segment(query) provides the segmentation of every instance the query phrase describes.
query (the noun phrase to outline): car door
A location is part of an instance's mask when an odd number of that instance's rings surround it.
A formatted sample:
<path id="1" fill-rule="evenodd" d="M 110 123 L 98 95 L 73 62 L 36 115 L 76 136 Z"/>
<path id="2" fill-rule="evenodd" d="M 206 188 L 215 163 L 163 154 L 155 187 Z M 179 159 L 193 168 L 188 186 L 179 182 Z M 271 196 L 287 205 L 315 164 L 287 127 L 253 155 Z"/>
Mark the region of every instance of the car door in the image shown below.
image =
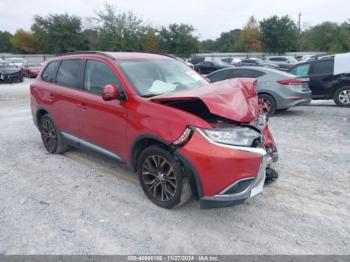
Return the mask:
<path id="1" fill-rule="evenodd" d="M 127 111 L 124 105 L 126 101 L 115 100 L 109 101 L 104 101 L 102 98 L 102 91 L 104 86 L 110 84 L 118 88 L 121 93 L 123 93 L 121 84 L 111 64 L 105 61 L 96 59 L 88 59 L 85 64 L 84 79 L 84 95 L 81 96 L 81 102 L 78 116 L 81 130 L 81 143 L 96 150 L 102 151 L 106 153 L 110 152 L 120 159 L 120 154 L 126 146 L 126 125 Z"/>
<path id="2" fill-rule="evenodd" d="M 328 89 L 326 84 L 333 78 L 334 66 L 334 60 L 332 59 L 326 59 L 324 60 L 317 60 L 312 63 L 310 70 L 309 79 L 310 79 L 309 86 L 312 92 L 312 97 L 315 98 L 320 98 L 327 97 L 331 94 L 329 94 L 330 90 Z"/>
<path id="3" fill-rule="evenodd" d="M 42 78 L 45 82 L 45 95 L 43 96 L 45 101 L 45 106 L 51 115 L 57 128 L 62 132 L 79 137 L 79 124 L 77 120 L 77 114 L 79 102 L 79 95 L 81 87 L 81 72 L 83 65 L 83 60 L 77 59 L 71 59 L 73 60 L 54 61 L 48 65 L 43 73 Z"/>

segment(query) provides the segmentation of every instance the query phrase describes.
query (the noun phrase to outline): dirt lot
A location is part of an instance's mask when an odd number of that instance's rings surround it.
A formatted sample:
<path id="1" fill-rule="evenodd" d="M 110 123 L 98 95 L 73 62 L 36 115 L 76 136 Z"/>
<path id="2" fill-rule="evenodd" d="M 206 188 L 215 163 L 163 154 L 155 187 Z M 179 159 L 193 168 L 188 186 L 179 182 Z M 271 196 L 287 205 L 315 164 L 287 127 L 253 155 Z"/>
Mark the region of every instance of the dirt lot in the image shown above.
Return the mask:
<path id="1" fill-rule="evenodd" d="M 310 106 L 294 108 L 270 119 L 271 128 L 279 147 L 280 159 L 276 167 L 280 174 L 280 179 L 273 184 L 266 187 L 262 194 L 240 206 L 222 209 L 200 210 L 197 202 L 193 200 L 182 208 L 170 211 L 159 208 L 146 199 L 133 173 L 126 171 L 123 166 L 107 158 L 73 149 L 63 155 L 49 155 L 42 145 L 39 134 L 32 122 L 29 104 L 29 80 L 22 84 L 0 84 L 0 254 L 132 254 L 136 253 L 153 254 L 331 254 L 350 254 L 350 109 L 338 108 L 330 101 L 314 103 Z"/>

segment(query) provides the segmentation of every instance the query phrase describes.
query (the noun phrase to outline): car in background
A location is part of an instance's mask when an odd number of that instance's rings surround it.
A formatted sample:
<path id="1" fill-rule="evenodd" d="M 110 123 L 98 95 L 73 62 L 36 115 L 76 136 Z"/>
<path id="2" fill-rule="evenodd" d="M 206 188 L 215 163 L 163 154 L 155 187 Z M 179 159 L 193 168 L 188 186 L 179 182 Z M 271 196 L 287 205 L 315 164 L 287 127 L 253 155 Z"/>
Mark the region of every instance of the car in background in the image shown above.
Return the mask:
<path id="1" fill-rule="evenodd" d="M 267 119 L 257 98 L 254 80 L 248 79 L 242 80 L 234 79 L 216 83 L 211 83 L 181 62 L 167 56 L 141 53 L 81 52 L 58 56 L 49 60 L 45 67 L 30 87 L 32 117 L 40 132 L 43 144 L 47 151 L 54 154 L 61 153 L 67 150 L 69 145 L 94 150 L 126 164 L 138 173 L 140 184 L 146 196 L 155 204 L 164 208 L 172 208 L 185 203 L 194 194 L 200 201 L 201 208 L 223 207 L 241 203 L 263 191 L 267 170 L 278 158 L 277 148 L 268 127 Z"/>
<path id="2" fill-rule="evenodd" d="M 205 61 L 207 59 L 204 57 L 192 57 L 186 61 L 194 65 L 195 67 L 195 65 Z"/>
<path id="3" fill-rule="evenodd" d="M 21 69 L 10 63 L 6 61 L 2 61 L 4 62 L 0 62 L 0 82 L 11 82 L 9 83 L 16 82 L 23 82 L 23 76 L 21 70 Z"/>
<path id="4" fill-rule="evenodd" d="M 273 115 L 276 110 L 286 110 L 295 106 L 309 103 L 311 99 L 311 93 L 306 80 L 296 78 L 294 75 L 278 70 L 261 67 L 239 67 L 235 68 L 232 68 L 220 70 L 208 75 L 207 78 L 212 82 L 216 82 L 234 78 L 257 78 L 257 91 L 259 100 L 263 102 L 267 105 L 269 115 Z"/>
<path id="5" fill-rule="evenodd" d="M 181 62 L 185 64 L 192 69 L 194 69 L 194 65 L 187 61 L 182 59 L 182 58 L 174 56 L 169 56 L 172 57 Z"/>
<path id="6" fill-rule="evenodd" d="M 23 58 L 6 58 L 5 60 L 10 63 L 14 65 L 19 68 L 24 65 L 27 61 Z"/>
<path id="7" fill-rule="evenodd" d="M 25 76 L 30 78 L 34 78 L 38 75 L 40 71 L 43 67 L 43 63 L 41 62 L 27 62 L 21 66 L 21 70 L 24 77 Z"/>
<path id="8" fill-rule="evenodd" d="M 215 58 L 210 58 L 212 59 L 206 59 L 206 60 L 195 65 L 195 70 L 199 73 L 203 75 L 206 75 L 211 73 L 217 70 L 234 66 L 227 64 L 223 62 L 219 59 Z"/>
<path id="9" fill-rule="evenodd" d="M 334 56 L 326 56 L 297 64 L 292 68 L 290 69 L 289 73 L 293 74 L 301 78 L 309 78 L 309 87 L 312 92 L 311 98 L 316 100 L 323 99 L 333 99 L 338 106 L 350 107 L 350 53 L 345 54 L 337 54 Z"/>
<path id="10" fill-rule="evenodd" d="M 246 58 L 248 59 L 243 59 L 239 62 L 234 64 L 234 66 L 238 67 L 247 66 L 264 67 L 268 68 L 277 69 L 279 68 L 279 66 L 275 64 L 266 62 L 259 58 Z"/>
<path id="11" fill-rule="evenodd" d="M 298 60 L 294 59 L 296 58 L 285 56 L 271 56 L 273 57 L 269 57 L 265 58 L 265 62 L 267 62 L 272 63 L 277 65 L 279 70 L 286 71 L 287 71 L 296 64 L 298 63 Z"/>

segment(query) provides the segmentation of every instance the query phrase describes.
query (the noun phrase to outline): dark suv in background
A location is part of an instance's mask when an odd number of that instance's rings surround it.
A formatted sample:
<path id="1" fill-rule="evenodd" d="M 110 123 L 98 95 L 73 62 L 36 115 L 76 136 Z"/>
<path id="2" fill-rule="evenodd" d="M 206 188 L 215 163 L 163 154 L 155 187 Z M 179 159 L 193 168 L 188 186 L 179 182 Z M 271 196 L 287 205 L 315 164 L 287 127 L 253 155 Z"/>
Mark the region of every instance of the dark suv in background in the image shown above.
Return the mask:
<path id="1" fill-rule="evenodd" d="M 338 106 L 350 107 L 350 70 L 338 70 L 338 72 L 335 72 L 335 67 L 339 68 L 343 67 L 335 60 L 335 56 L 329 56 L 322 58 L 316 59 L 298 64 L 291 68 L 289 72 L 302 78 L 309 78 L 309 87 L 312 92 L 312 99 L 333 99 Z"/>

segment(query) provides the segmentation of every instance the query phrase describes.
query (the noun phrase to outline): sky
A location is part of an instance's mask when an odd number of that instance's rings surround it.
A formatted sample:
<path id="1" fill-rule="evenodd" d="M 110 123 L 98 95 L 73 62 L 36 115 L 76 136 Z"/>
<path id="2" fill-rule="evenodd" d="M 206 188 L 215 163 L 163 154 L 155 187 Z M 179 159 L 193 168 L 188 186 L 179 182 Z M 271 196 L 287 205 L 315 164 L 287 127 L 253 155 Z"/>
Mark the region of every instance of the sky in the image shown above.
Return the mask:
<path id="1" fill-rule="evenodd" d="M 183 23 L 192 24 L 196 30 L 195 33 L 201 40 L 206 39 L 214 39 L 220 36 L 220 33 L 243 27 L 249 17 L 253 15 L 259 20 L 275 15 L 288 15 L 297 22 L 299 13 L 302 13 L 301 20 L 302 28 L 306 28 L 324 21 L 343 22 L 350 19 L 349 6 L 348 0 L 316 0 L 312 1 L 302 0 L 252 0 L 246 1 L 224 0 L 105 0 L 57 0 L 53 1 L 47 0 L 0 0 L 0 31 L 9 31 L 13 33 L 18 29 L 30 30 L 34 15 L 45 15 L 53 13 L 59 14 L 66 13 L 83 17 L 89 17 L 94 16 L 96 10 L 102 10 L 105 2 L 115 6 L 122 11 L 132 10 L 137 16 L 142 17 L 145 21 L 157 27 L 171 23 Z"/>

